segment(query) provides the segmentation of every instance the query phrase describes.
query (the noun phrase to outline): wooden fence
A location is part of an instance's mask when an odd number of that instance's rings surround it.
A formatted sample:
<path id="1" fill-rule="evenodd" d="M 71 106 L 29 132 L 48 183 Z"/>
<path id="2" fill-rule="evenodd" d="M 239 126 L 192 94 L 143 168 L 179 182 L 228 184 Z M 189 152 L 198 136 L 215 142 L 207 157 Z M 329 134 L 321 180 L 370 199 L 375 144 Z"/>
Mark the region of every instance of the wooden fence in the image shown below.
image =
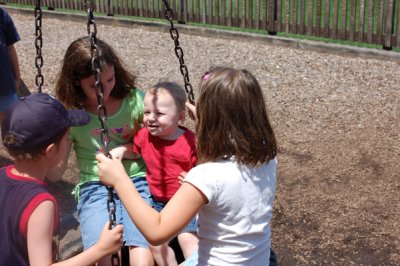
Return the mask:
<path id="1" fill-rule="evenodd" d="M 279 32 L 326 38 L 381 45 L 386 49 L 392 49 L 392 47 L 400 47 L 400 9 L 398 0 L 168 0 L 170 7 L 174 10 L 175 18 L 181 23 L 196 23 L 208 25 L 217 25 L 257 30 L 271 34 Z M 89 2 L 94 3 L 95 11 L 109 15 L 120 15 L 153 18 L 165 18 L 165 7 L 162 0 L 95 0 L 91 1 L 77 0 L 41 0 L 41 6 L 50 9 L 62 9 L 85 10 L 84 3 Z M 30 5 L 35 5 L 36 1 L 32 0 L 0 0 L 3 3 Z"/>

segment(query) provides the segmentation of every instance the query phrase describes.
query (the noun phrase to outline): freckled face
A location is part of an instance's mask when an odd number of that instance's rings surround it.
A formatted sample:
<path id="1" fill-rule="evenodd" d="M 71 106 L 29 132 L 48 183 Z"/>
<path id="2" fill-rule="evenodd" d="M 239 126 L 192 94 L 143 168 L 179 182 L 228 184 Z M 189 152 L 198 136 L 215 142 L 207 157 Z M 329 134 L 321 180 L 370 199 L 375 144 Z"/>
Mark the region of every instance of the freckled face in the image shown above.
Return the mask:
<path id="1" fill-rule="evenodd" d="M 144 101 L 144 116 L 143 121 L 145 126 L 153 136 L 157 136 L 165 139 L 169 139 L 175 135 L 178 130 L 178 126 L 182 118 L 182 114 L 178 110 L 173 98 L 166 90 L 159 89 L 156 95 L 148 92 L 145 94 Z"/>
<path id="2" fill-rule="evenodd" d="M 103 86 L 104 92 L 104 101 L 106 102 L 108 99 L 115 85 L 115 75 L 114 66 L 110 65 L 107 65 L 101 73 L 101 81 Z M 96 94 L 95 81 L 96 81 L 94 75 L 89 77 L 81 79 L 79 81 L 80 86 L 85 94 L 87 98 L 86 101 L 88 103 L 96 103 L 97 105 L 97 98 Z"/>

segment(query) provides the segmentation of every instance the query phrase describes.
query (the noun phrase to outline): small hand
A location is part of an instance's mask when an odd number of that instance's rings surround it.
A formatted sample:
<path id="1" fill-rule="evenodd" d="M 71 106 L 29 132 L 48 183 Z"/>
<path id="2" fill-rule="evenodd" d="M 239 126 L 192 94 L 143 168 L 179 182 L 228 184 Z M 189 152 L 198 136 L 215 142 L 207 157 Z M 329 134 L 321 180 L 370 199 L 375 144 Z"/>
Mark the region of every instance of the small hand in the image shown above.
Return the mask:
<path id="1" fill-rule="evenodd" d="M 122 248 L 123 225 L 117 225 L 113 228 L 109 230 L 109 226 L 110 222 L 107 222 L 103 228 L 102 232 L 97 243 L 97 246 L 98 244 L 100 250 L 104 251 L 105 254 L 110 254 L 114 253 L 118 251 Z"/>
<path id="2" fill-rule="evenodd" d="M 187 173 L 188 172 L 181 172 L 179 176 L 178 175 L 178 179 L 181 186 L 186 177 Z"/>
<path id="3" fill-rule="evenodd" d="M 122 160 L 124 156 L 124 154 L 127 150 L 128 149 L 124 146 L 118 146 L 109 151 L 110 155 L 111 153 L 112 158 L 113 158 L 117 159 Z"/>
<path id="4" fill-rule="evenodd" d="M 112 158 L 119 159 L 119 160 L 126 159 L 137 160 L 141 158 L 141 155 L 139 154 L 134 153 L 132 150 L 132 143 L 128 143 L 116 147 L 114 148 L 110 151 L 108 152 L 111 154 Z"/>
<path id="5" fill-rule="evenodd" d="M 196 114 L 196 109 L 195 105 L 191 104 L 190 102 L 186 102 L 185 104 L 188 110 L 189 114 L 190 117 L 194 120 L 195 120 Z"/>
<path id="6" fill-rule="evenodd" d="M 98 160 L 98 174 L 101 182 L 106 185 L 109 186 L 115 187 L 116 183 L 124 178 L 129 178 L 127 175 L 121 160 L 117 159 L 111 159 L 101 153 L 100 153 L 96 155 L 96 159 Z"/>

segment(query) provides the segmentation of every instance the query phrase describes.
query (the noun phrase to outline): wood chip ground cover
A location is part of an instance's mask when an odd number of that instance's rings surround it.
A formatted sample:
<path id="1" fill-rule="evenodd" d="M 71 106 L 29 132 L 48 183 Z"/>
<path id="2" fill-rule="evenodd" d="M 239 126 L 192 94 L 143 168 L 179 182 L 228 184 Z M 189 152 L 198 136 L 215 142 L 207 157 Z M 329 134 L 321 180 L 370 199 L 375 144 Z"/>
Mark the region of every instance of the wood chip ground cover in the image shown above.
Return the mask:
<path id="1" fill-rule="evenodd" d="M 244 38 L 225 38 L 196 35 L 180 34 L 180 41 L 192 83 L 195 89 L 199 78 L 212 65 L 224 65 L 245 68 L 254 73 L 263 88 L 269 112 L 280 146 L 277 189 L 272 228 L 272 244 L 281 265 L 400 265 L 400 200 L 400 165 L 400 62 L 389 61 L 282 47 Z M 168 31 L 141 26 L 121 27 L 110 25 L 98 25 L 98 36 L 111 44 L 126 64 L 128 69 L 136 74 L 138 87 L 145 89 L 161 79 L 175 80 L 182 83 L 178 62 L 173 50 L 173 44 Z M 52 93 L 64 52 L 71 41 L 87 34 L 86 23 L 43 17 L 43 50 L 44 64 L 42 71 L 45 78 L 44 91 Z M 35 78 L 36 73 L 34 39 L 34 17 L 16 13 L 11 13 L 22 39 L 16 46 L 19 56 L 22 76 L 31 91 L 36 91 Z M 54 187 L 60 198 L 62 211 L 74 208 L 74 203 L 69 194 L 78 177 L 73 158 L 62 182 Z M 8 163 L 6 154 L 3 148 L 1 152 L 4 163 Z M 189 128 L 194 125 L 188 121 Z"/>

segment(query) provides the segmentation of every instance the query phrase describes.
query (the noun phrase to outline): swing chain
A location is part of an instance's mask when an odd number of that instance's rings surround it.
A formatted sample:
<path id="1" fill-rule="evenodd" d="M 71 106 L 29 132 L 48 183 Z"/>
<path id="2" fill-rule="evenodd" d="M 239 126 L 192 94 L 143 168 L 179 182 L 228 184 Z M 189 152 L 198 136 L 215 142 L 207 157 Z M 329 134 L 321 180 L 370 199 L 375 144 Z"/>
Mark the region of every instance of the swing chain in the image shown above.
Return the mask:
<path id="1" fill-rule="evenodd" d="M 36 53 L 35 65 L 37 69 L 38 73 L 37 73 L 35 81 L 38 88 L 38 92 L 41 93 L 42 91 L 42 87 L 44 82 L 44 78 L 41 72 L 41 68 L 43 65 L 43 60 L 42 53 L 41 49 L 43 44 L 42 33 L 42 12 L 40 0 L 36 0 L 36 5 L 34 10 L 35 20 L 35 33 L 36 37 L 35 41 Z"/>
<path id="2" fill-rule="evenodd" d="M 170 24 L 170 35 L 175 45 L 175 53 L 179 61 L 180 65 L 180 71 L 184 79 L 185 87 L 185 89 L 188 95 L 188 99 L 191 104 L 194 104 L 194 95 L 193 88 L 190 82 L 189 77 L 189 72 L 187 66 L 185 65 L 183 49 L 181 47 L 179 41 L 179 34 L 173 23 L 174 17 L 174 13 L 172 9 L 170 7 L 167 0 L 161 0 L 164 2 L 165 8 L 165 15 Z"/>
<path id="3" fill-rule="evenodd" d="M 109 151 L 108 145 L 110 141 L 108 130 L 106 124 L 107 116 L 107 112 L 104 101 L 104 89 L 103 85 L 101 81 L 101 74 L 99 58 L 99 51 L 96 43 L 97 27 L 94 18 L 92 7 L 88 5 L 87 11 L 88 17 L 87 28 L 91 43 L 91 65 L 95 78 L 95 84 L 96 94 L 98 102 L 98 106 L 97 110 L 98 118 L 101 124 L 100 138 L 104 147 L 104 152 L 106 156 L 110 158 L 112 157 Z M 113 191 L 113 187 L 107 187 L 108 192 L 107 205 L 107 209 L 109 214 L 109 218 L 110 224 L 109 229 L 113 228 L 116 224 L 116 204 L 114 198 Z M 111 266 L 120 266 L 120 259 L 118 253 L 113 253 L 111 259 Z"/>

